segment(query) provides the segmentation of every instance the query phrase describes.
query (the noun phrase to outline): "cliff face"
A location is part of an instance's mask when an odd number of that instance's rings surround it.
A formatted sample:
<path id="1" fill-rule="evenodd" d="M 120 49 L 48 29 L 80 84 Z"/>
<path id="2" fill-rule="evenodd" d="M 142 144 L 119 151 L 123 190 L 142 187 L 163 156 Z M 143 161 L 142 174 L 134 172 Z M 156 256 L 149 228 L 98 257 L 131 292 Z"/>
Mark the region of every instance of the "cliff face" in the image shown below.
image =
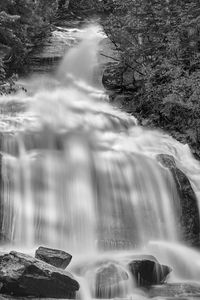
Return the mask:
<path id="1" fill-rule="evenodd" d="M 75 42 L 70 30 L 60 27 L 55 27 L 50 36 L 46 37 L 43 41 L 42 38 L 40 43 L 34 47 L 27 60 L 26 68 L 29 74 L 37 73 L 44 74 L 50 73 L 54 72 L 59 62 L 65 53 L 68 48 Z"/>
<path id="2" fill-rule="evenodd" d="M 162 165 L 170 170 L 173 176 L 177 190 L 180 201 L 179 223 L 182 239 L 189 245 L 199 247 L 200 243 L 200 230 L 198 202 L 197 198 L 193 190 L 189 180 L 185 174 L 181 170 L 177 168 L 175 160 L 172 155 L 163 154 L 157 156 L 158 160 Z"/>

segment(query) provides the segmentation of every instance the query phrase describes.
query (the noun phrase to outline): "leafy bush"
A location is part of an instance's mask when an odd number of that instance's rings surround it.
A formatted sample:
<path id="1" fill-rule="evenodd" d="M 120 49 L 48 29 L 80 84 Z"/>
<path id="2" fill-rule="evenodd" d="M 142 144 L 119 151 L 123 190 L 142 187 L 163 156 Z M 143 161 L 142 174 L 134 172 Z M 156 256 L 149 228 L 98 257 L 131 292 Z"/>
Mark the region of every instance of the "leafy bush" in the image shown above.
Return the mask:
<path id="1" fill-rule="evenodd" d="M 37 42 L 37 37 L 44 36 L 49 32 L 51 20 L 55 13 L 58 5 L 57 0 L 5 0 L 0 2 L 0 81 L 4 80 L 6 76 L 10 76 L 14 73 L 18 72 L 23 65 L 24 61 L 32 46 Z"/>
<path id="2" fill-rule="evenodd" d="M 101 11 L 105 12 L 102 24 L 107 34 L 121 55 L 121 63 L 132 72 L 133 82 L 140 83 L 140 90 L 136 89 L 136 93 L 132 88 L 132 100 L 124 104 L 128 106 L 130 111 L 137 116 L 140 121 L 151 126 L 161 127 L 166 130 L 178 139 L 182 141 L 187 142 L 191 145 L 194 153 L 200 158 L 198 150 L 199 149 L 200 137 L 198 128 L 200 124 L 200 100 L 199 102 L 200 88 L 199 82 L 200 76 L 200 2 L 196 0 L 187 1 L 185 0 L 170 0 L 166 1 L 154 0 L 124 0 L 123 2 L 118 0 L 101 0 Z"/>

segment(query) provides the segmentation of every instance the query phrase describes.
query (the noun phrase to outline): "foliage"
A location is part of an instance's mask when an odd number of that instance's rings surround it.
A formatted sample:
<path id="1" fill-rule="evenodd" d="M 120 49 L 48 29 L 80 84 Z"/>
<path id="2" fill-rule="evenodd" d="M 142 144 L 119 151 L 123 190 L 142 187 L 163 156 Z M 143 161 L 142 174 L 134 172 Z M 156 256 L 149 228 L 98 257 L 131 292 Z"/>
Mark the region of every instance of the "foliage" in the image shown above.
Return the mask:
<path id="1" fill-rule="evenodd" d="M 96 2 L 98 2 L 98 0 L 74 0 L 76 1 L 70 0 L 69 3 L 69 10 L 73 11 L 78 12 L 86 10 L 93 10 L 96 6 Z"/>
<path id="2" fill-rule="evenodd" d="M 132 82 L 137 86 L 138 81 L 140 84 L 140 89 L 132 89 L 132 101 L 123 104 L 143 122 L 147 123 L 152 126 L 157 126 L 169 131 L 173 135 L 184 142 L 188 141 L 193 148 L 193 152 L 200 156 L 199 148 L 200 138 L 199 128 L 200 122 L 200 103 L 199 99 L 200 87 L 200 2 L 196 0 L 167 0 L 163 1 L 157 0 L 127 0 L 123 1 L 115 0 L 103 0 L 98 3 L 104 13 L 103 24 L 105 30 L 110 39 L 121 54 L 121 65 L 129 68 L 132 73 Z"/>
<path id="3" fill-rule="evenodd" d="M 26 57 L 39 37 L 44 36 L 49 32 L 51 20 L 57 9 L 57 0 L 4 0 L 0 2 L 0 77 L 1 87 L 5 83 L 1 81 L 20 70 L 24 63 Z"/>

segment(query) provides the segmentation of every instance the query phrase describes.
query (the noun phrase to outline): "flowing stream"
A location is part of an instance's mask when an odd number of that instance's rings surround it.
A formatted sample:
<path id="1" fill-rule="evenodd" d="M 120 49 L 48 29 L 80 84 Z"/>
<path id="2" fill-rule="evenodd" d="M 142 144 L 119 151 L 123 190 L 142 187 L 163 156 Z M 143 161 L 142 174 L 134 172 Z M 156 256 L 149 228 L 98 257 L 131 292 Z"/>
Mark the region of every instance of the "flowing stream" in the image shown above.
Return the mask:
<path id="1" fill-rule="evenodd" d="M 129 255 L 148 254 L 155 255 L 160 262 L 167 264 L 173 268 L 173 273 L 168 280 L 200 280 L 200 255 L 198 251 L 186 246 L 182 239 L 178 222 L 180 213 L 180 201 L 172 175 L 168 169 L 163 167 L 156 159 L 157 154 L 169 154 L 174 156 L 177 167 L 187 175 L 199 201 L 200 197 L 200 165 L 193 157 L 188 146 L 180 143 L 162 132 L 149 130 L 138 126 L 135 118 L 111 106 L 108 102 L 108 98 L 102 87 L 98 62 L 98 46 L 101 39 L 105 38 L 100 27 L 96 24 L 74 32 L 74 36 L 79 42 L 67 52 L 54 75 L 39 75 L 26 81 L 27 93 L 20 92 L 14 95 L 0 97 L 1 117 L 0 121 L 1 143 L 1 217 L 2 249 L 7 247 L 26 250 L 42 245 L 58 248 L 71 252 L 74 256 L 71 269 L 80 271 L 76 273 L 81 276 L 83 298 L 93 297 L 94 272 L 80 267 L 87 261 L 114 260 L 124 268 L 126 259 Z M 133 293 L 128 282 L 124 288 L 124 296 Z"/>

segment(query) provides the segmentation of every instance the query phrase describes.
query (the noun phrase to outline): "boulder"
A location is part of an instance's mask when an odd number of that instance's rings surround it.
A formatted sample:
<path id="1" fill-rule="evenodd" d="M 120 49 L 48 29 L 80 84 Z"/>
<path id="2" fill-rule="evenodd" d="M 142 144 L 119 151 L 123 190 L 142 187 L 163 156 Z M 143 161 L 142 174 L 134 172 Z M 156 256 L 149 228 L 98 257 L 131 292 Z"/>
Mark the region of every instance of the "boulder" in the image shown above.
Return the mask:
<path id="1" fill-rule="evenodd" d="M 173 283 L 161 285 L 153 286 L 148 289 L 147 293 L 150 298 L 159 297 L 163 297 L 162 299 L 166 299 L 165 297 L 170 297 L 177 299 L 200 299 L 196 297 L 200 297 L 200 286 L 199 284 L 194 282 L 192 283 L 187 283 L 181 282 L 183 283 Z"/>
<path id="2" fill-rule="evenodd" d="M 5 57 L 9 56 L 11 49 L 10 47 L 1 43 L 0 44 L 0 60 L 4 60 L 5 58 Z"/>
<path id="3" fill-rule="evenodd" d="M 135 78 L 133 69 L 128 67 L 124 65 L 119 62 L 108 62 L 105 66 L 105 67 L 102 78 L 102 82 L 104 86 L 107 90 L 112 90 L 116 91 L 116 90 L 125 92 L 131 92 L 132 94 L 137 92 L 143 88 L 144 83 L 141 78 Z"/>
<path id="4" fill-rule="evenodd" d="M 129 269 L 134 278 L 135 282 L 137 286 L 149 286 L 151 285 L 164 283 L 164 280 L 165 282 L 167 276 L 172 270 L 171 268 L 165 265 L 162 265 L 155 261 L 146 259 L 142 259 L 144 260 L 134 260 L 129 263 Z"/>
<path id="5" fill-rule="evenodd" d="M 110 298 L 126 296 L 127 290 L 127 286 L 126 282 L 129 278 L 128 274 L 120 265 L 112 263 L 108 263 L 106 264 L 101 266 L 96 272 L 96 276 L 95 297 L 98 298 Z"/>
<path id="6" fill-rule="evenodd" d="M 176 186 L 180 201 L 180 205 L 181 211 L 180 210 L 179 221 L 181 230 L 182 232 L 184 242 L 185 241 L 190 245 L 195 246 L 199 246 L 200 242 L 200 224 L 199 217 L 198 202 L 195 194 L 187 177 L 181 170 L 177 168 L 175 160 L 173 156 L 165 154 L 157 154 L 157 159 L 164 167 L 169 169 L 171 172 L 175 181 Z"/>
<path id="7" fill-rule="evenodd" d="M 69 264 L 72 258 L 72 256 L 68 253 L 64 251 L 60 250 L 43 247 L 39 247 L 36 251 L 35 254 L 35 258 L 39 259 L 45 262 L 58 268 L 65 269 Z"/>
<path id="8" fill-rule="evenodd" d="M 158 263 L 159 263 L 156 257 L 152 255 L 148 254 L 143 254 L 143 253 L 141 254 L 132 254 L 126 255 L 125 259 L 123 260 L 127 263 L 129 263 L 133 261 L 148 260 Z"/>
<path id="9" fill-rule="evenodd" d="M 123 83 L 123 73 L 124 67 L 123 67 L 118 63 L 107 63 L 106 67 L 103 74 L 102 81 L 102 82 L 104 86 L 107 90 L 121 90 Z"/>
<path id="10" fill-rule="evenodd" d="M 88 259 L 84 260 L 77 265 L 73 268 L 73 272 L 77 275 L 86 278 L 90 286 L 90 290 L 93 298 L 108 299 L 116 297 L 124 297 L 127 295 L 128 287 L 128 279 L 130 278 L 128 270 L 124 268 L 124 262 L 123 264 L 113 259 L 107 258 L 101 259 L 93 261 L 88 261 Z"/>
<path id="11" fill-rule="evenodd" d="M 59 0 L 58 3 L 59 9 L 68 9 L 69 4 L 70 0 Z"/>
<path id="12" fill-rule="evenodd" d="M 105 65 L 102 78 L 102 83 L 108 93 L 110 102 L 115 106 L 121 108 L 127 112 L 134 113 L 135 107 L 133 104 L 133 98 L 136 100 L 140 94 L 143 88 L 144 84 L 141 79 L 135 79 L 133 70 L 122 65 L 123 64 L 110 62 Z"/>
<path id="13" fill-rule="evenodd" d="M 0 288 L 1 293 L 16 296 L 24 296 L 60 298 L 66 298 L 70 299 L 75 298 L 76 292 L 79 288 L 79 284 L 73 277 L 70 273 L 59 269 L 44 262 L 27 255 L 17 252 L 12 251 L 8 254 L 6 254 L 0 257 L 0 281 L 2 284 L 1 290 Z"/>

